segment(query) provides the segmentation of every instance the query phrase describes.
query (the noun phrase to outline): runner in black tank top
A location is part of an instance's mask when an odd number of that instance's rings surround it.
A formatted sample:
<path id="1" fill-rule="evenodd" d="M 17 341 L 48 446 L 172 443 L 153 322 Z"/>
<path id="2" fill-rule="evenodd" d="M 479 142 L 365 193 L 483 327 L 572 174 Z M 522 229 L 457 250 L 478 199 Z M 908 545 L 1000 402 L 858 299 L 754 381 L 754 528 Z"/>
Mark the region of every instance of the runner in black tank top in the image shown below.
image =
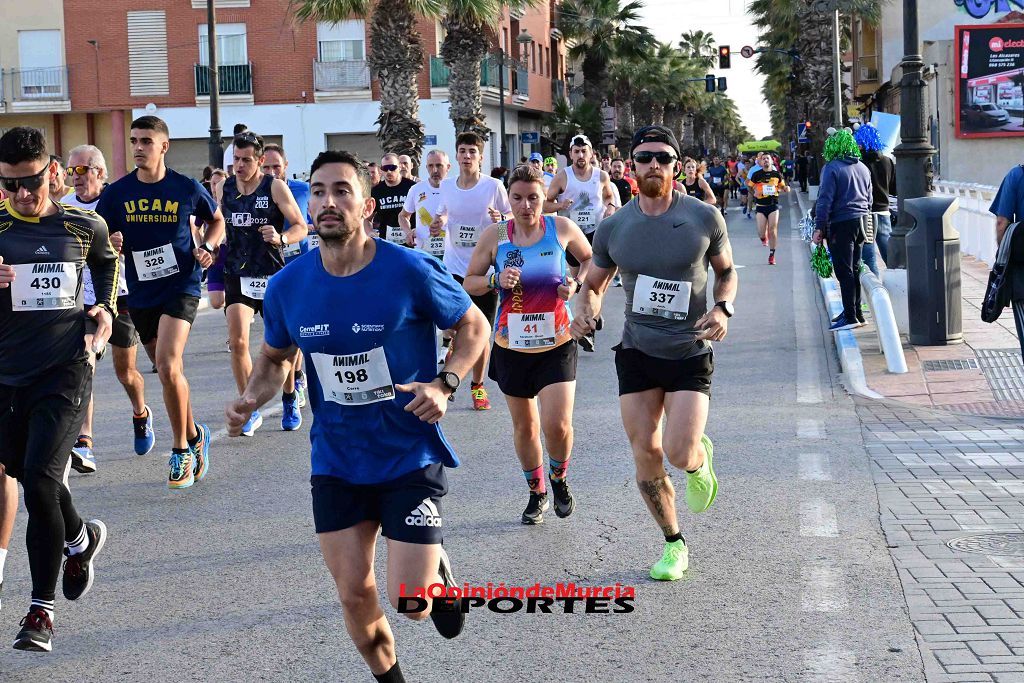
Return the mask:
<path id="1" fill-rule="evenodd" d="M 716 204 L 714 194 L 710 186 L 704 178 L 698 175 L 698 164 L 694 159 L 687 157 L 684 161 L 683 169 L 685 174 L 681 182 L 682 187 L 688 195 L 706 203 L 712 204 Z"/>

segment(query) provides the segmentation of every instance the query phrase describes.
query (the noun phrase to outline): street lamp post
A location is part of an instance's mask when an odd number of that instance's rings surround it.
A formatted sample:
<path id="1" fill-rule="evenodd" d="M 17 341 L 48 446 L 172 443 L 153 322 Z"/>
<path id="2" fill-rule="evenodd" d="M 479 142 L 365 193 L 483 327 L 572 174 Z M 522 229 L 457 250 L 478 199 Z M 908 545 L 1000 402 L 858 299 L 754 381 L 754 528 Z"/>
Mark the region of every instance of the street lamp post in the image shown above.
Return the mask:
<path id="1" fill-rule="evenodd" d="M 208 157 L 209 165 L 215 168 L 220 168 L 223 164 L 223 149 L 221 145 L 221 130 L 219 122 L 219 69 L 216 48 L 216 29 L 215 0 L 207 0 L 208 52 L 209 56 L 208 63 L 209 74 L 208 79 L 210 90 L 209 96 L 210 116 L 210 122 L 208 148 Z"/>
<path id="2" fill-rule="evenodd" d="M 910 215 L 904 210 L 905 200 L 930 195 L 933 175 L 932 156 L 936 152 L 927 138 L 925 120 L 925 83 L 922 72 L 924 66 L 920 43 L 917 0 L 903 0 L 904 43 L 903 74 L 901 82 L 901 144 L 895 149 L 899 208 L 899 222 L 893 229 L 889 242 L 887 266 L 891 268 L 907 268 L 905 239 L 910 227 Z"/>
<path id="3" fill-rule="evenodd" d="M 519 67 L 520 61 L 507 57 L 503 47 L 499 44 L 498 50 L 499 58 L 498 72 L 499 88 L 499 100 L 500 156 L 500 165 L 505 168 L 509 168 L 508 154 L 506 136 L 505 101 L 505 82 L 504 75 L 506 66 L 510 67 L 514 66 Z M 516 40 L 518 44 L 523 45 L 533 42 L 532 35 L 528 33 L 526 29 L 522 29 Z"/>

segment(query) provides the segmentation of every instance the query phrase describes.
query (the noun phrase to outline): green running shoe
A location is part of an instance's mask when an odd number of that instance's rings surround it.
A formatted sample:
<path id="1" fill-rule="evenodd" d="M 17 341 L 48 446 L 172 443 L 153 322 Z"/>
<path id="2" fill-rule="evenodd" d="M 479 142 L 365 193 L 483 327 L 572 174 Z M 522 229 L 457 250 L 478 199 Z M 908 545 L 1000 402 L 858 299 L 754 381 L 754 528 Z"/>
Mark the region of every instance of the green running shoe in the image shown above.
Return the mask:
<path id="1" fill-rule="evenodd" d="M 695 513 L 701 513 L 709 508 L 717 496 L 718 484 L 713 468 L 713 445 L 711 441 L 706 435 L 702 435 L 701 441 L 705 448 L 706 452 L 705 462 L 697 472 L 687 474 L 686 501 L 690 510 Z"/>
<path id="2" fill-rule="evenodd" d="M 688 567 L 688 550 L 684 541 L 680 540 L 665 544 L 662 558 L 651 567 L 650 574 L 652 579 L 663 581 L 674 581 L 680 579 Z"/>

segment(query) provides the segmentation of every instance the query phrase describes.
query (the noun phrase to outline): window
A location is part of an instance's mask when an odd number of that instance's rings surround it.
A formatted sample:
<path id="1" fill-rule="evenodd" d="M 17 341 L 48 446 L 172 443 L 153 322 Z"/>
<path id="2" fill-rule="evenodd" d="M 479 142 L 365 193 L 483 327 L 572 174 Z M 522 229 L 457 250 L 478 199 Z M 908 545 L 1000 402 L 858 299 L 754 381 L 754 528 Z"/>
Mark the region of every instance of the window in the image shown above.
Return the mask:
<path id="1" fill-rule="evenodd" d="M 550 47 L 545 48 L 546 53 L 546 57 L 545 61 L 546 65 L 546 69 L 545 73 L 549 78 L 552 74 L 551 64 Z"/>
<path id="2" fill-rule="evenodd" d="M 18 32 L 18 39 L 21 97 L 41 97 L 59 95 L 64 92 L 63 79 L 60 71 L 63 67 L 63 48 L 60 30 L 28 30 Z"/>
<path id="3" fill-rule="evenodd" d="M 365 29 L 363 20 L 349 20 L 336 23 L 328 23 L 322 22 L 317 24 L 318 48 L 318 59 L 322 62 L 361 61 L 365 60 Z"/>
<path id="4" fill-rule="evenodd" d="M 531 43 L 532 59 L 532 70 L 535 74 L 537 71 L 537 54 L 536 43 Z"/>
<path id="5" fill-rule="evenodd" d="M 248 63 L 246 37 L 246 27 L 245 23 L 229 24 L 221 24 L 217 23 L 217 57 L 219 66 L 244 65 Z M 208 26 L 204 24 L 199 24 L 199 43 L 200 65 L 209 65 L 208 36 Z"/>
<path id="6" fill-rule="evenodd" d="M 165 11 L 127 11 L 128 45 L 130 92 L 131 96 L 156 95 L 168 95 L 169 87 Z"/>

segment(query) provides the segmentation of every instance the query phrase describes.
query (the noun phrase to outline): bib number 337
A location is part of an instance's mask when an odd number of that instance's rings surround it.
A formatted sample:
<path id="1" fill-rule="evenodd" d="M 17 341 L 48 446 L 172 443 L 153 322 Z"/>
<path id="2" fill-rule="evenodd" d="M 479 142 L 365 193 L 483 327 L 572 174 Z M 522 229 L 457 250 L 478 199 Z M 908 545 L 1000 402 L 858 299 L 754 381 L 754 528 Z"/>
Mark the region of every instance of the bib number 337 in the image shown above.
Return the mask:
<path id="1" fill-rule="evenodd" d="M 323 392 L 324 399 L 343 405 L 363 405 L 394 399 L 395 392 L 383 347 L 378 347 L 365 352 L 343 355 L 316 353 L 311 354 Z"/>
<path id="2" fill-rule="evenodd" d="M 634 291 L 632 311 L 636 313 L 661 317 L 674 320 L 685 320 L 687 317 L 692 284 L 685 281 L 675 281 L 655 278 L 645 275 L 638 275 Z"/>

